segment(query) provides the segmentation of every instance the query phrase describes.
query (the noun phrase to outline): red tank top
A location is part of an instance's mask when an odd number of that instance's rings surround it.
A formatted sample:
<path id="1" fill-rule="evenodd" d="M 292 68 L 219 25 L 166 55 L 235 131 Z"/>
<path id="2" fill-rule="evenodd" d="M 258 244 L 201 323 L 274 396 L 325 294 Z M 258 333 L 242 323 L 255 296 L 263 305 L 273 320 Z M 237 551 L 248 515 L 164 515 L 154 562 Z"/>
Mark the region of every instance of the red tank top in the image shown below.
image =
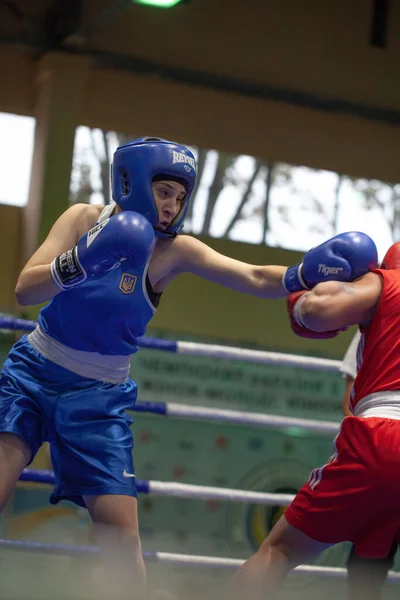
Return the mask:
<path id="1" fill-rule="evenodd" d="M 382 275 L 383 281 L 383 287 L 381 297 L 370 326 L 361 329 L 361 338 L 357 352 L 357 367 L 358 373 L 352 391 L 350 404 L 352 411 L 361 399 L 373 393 L 388 391 L 400 390 L 400 270 L 386 270 L 376 269 L 372 272 Z"/>

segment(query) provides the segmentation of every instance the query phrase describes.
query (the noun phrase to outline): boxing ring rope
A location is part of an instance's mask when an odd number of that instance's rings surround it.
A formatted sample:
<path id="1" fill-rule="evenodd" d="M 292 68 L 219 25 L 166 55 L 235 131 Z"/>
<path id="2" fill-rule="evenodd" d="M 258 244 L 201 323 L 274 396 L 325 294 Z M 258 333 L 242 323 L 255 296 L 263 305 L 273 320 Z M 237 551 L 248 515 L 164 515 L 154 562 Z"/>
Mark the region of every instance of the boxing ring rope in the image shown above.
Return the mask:
<path id="1" fill-rule="evenodd" d="M 249 502 L 255 504 L 274 505 L 278 504 L 288 506 L 294 497 L 293 495 L 268 493 L 217 487 L 188 484 L 177 482 L 167 482 L 148 480 L 136 480 L 136 486 L 138 493 L 160 496 L 174 497 L 209 500 L 223 500 L 235 502 Z M 20 477 L 20 481 L 32 482 L 46 484 L 54 484 L 54 473 L 50 471 L 29 468 L 24 470 Z"/>
<path id="2" fill-rule="evenodd" d="M 187 355 L 246 361 L 256 363 L 334 372 L 338 372 L 341 362 L 335 360 L 239 348 L 235 347 L 179 341 L 172 341 L 142 336 L 138 341 L 140 347 Z M 218 409 L 173 403 L 140 401 L 136 403 L 134 411 L 157 414 L 161 416 L 230 422 L 265 427 L 297 427 L 310 431 L 336 434 L 340 423 L 286 417 L 232 410 Z M 136 480 L 136 486 L 139 493 L 152 495 L 207 500 L 220 500 L 258 504 L 288 506 L 294 496 L 290 494 L 279 494 L 169 482 L 146 480 Z M 238 568 L 245 560 L 220 557 L 189 555 L 161 552 L 143 552 L 146 561 L 173 565 L 187 565 L 199 567 L 211 567 Z M 46 554 L 77 555 L 99 553 L 100 548 L 92 546 L 79 546 L 48 544 L 21 540 L 0 539 L 0 548 Z M 295 574 L 314 575 L 344 579 L 348 576 L 345 568 L 307 565 L 301 565 L 294 570 Z M 36 328 L 37 322 L 0 315 L 0 329 L 26 331 L 31 331 Z M 46 471 L 28 468 L 24 470 L 19 481 L 47 484 L 54 484 L 54 474 L 50 471 Z M 388 581 L 400 582 L 400 572 L 389 571 Z"/>
<path id="3" fill-rule="evenodd" d="M 151 413 L 169 417 L 188 418 L 192 420 L 207 420 L 266 427 L 296 427 L 315 432 L 337 434 L 339 424 L 334 422 L 311 420 L 235 410 L 220 409 L 166 402 L 137 401 L 133 411 Z M 210 357 L 268 364 L 337 372 L 341 363 L 335 360 L 238 348 L 226 346 L 179 341 L 172 341 L 148 337 L 142 337 L 137 340 L 141 348 L 153 349 L 177 353 L 183 355 Z M 37 326 L 36 322 L 4 316 L 0 316 L 0 329 L 32 331 Z"/>
<path id="4" fill-rule="evenodd" d="M 220 409 L 166 402 L 137 401 L 135 407 L 131 409 L 137 412 L 152 413 L 168 417 L 183 418 L 188 418 L 192 420 L 205 420 L 265 427 L 297 427 L 312 432 L 337 434 L 339 423 L 317 420 L 311 420 L 235 410 Z M 138 339 L 140 347 L 165 351 L 188 355 L 239 360 L 257 363 L 323 370 L 337 372 L 341 363 L 335 360 L 245 349 L 226 346 L 203 344 L 179 341 L 172 341 L 148 337 L 143 337 Z M 32 331 L 37 326 L 36 322 L 4 316 L 0 316 L 0 329 Z"/>
<path id="5" fill-rule="evenodd" d="M 177 341 L 173 341 L 143 336 L 138 339 L 138 343 L 141 348 L 160 350 L 184 355 L 210 357 L 223 359 L 238 360 L 249 362 L 273 365 L 286 366 L 314 370 L 320 370 L 337 372 L 341 364 L 341 361 L 329 359 L 247 349 L 235 347 L 211 344 L 204 344 L 195 342 Z M 1 315 L 0 318 L 0 330 L 27 331 L 33 331 L 37 324 L 36 322 Z"/>
<path id="6" fill-rule="evenodd" d="M 169 417 L 188 418 L 196 420 L 221 421 L 227 423 L 231 423 L 242 424 L 265 427 L 297 427 L 309 431 L 321 433 L 331 433 L 336 434 L 340 424 L 336 422 L 317 420 L 312 420 L 259 413 L 224 409 L 220 409 L 167 402 L 138 401 L 132 410 L 136 412 L 141 412 L 152 413 Z"/>
<path id="7" fill-rule="evenodd" d="M 146 562 L 174 565 L 185 565 L 199 567 L 222 567 L 236 569 L 244 562 L 244 559 L 237 559 L 218 557 L 161 552 L 144 552 L 143 556 Z M 5 548 L 11 550 L 34 552 L 45 554 L 73 556 L 77 555 L 100 554 L 100 548 L 95 546 L 78 546 L 31 542 L 29 541 L 25 542 L 13 540 L 0 539 L 0 548 Z M 347 570 L 343 568 L 305 565 L 301 565 L 294 569 L 294 574 L 305 575 L 316 575 L 324 577 L 345 579 L 347 576 Z M 388 581 L 393 582 L 400 582 L 400 573 L 392 571 L 388 573 Z"/>
<path id="8" fill-rule="evenodd" d="M 167 482 L 136 480 L 137 492 L 159 496 L 165 496 L 187 498 L 227 500 L 233 502 L 247 502 L 256 504 L 288 506 L 294 496 L 289 494 L 266 493 L 186 484 L 175 482 Z M 238 568 L 245 560 L 231 558 L 159 552 L 144 552 L 143 555 L 146 562 L 174 565 L 216 568 Z M 73 556 L 100 553 L 100 548 L 93 546 L 83 546 L 63 545 L 17 540 L 0 539 L 0 548 L 20 551 Z M 347 577 L 347 570 L 343 568 L 307 565 L 303 565 L 295 568 L 294 573 L 300 575 L 314 575 L 322 577 L 338 578 L 342 579 Z M 50 471 L 31 469 L 25 469 L 21 475 L 20 480 L 23 481 L 50 484 L 54 484 L 54 474 Z M 400 582 L 400 573 L 392 571 L 388 575 L 388 581 L 395 582 Z"/>

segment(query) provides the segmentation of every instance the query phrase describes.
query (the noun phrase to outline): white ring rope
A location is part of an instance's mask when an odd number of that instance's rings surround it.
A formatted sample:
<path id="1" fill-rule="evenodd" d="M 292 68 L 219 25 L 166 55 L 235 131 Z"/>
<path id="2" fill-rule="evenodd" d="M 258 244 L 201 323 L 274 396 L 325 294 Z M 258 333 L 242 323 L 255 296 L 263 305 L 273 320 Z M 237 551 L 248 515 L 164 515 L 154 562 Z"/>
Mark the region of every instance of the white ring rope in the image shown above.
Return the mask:
<path id="1" fill-rule="evenodd" d="M 259 413 L 222 409 L 186 405 L 168 402 L 166 405 L 167 409 L 165 413 L 169 416 L 182 417 L 187 417 L 191 419 L 203 419 L 268 427 L 298 427 L 310 431 L 337 434 L 340 424 L 335 422 L 325 421 L 311 420 Z"/>
<path id="2" fill-rule="evenodd" d="M 267 493 L 249 490 L 240 490 L 229 488 L 223 488 L 193 484 L 188 484 L 177 482 L 165 482 L 153 480 L 141 480 L 137 479 L 136 482 L 137 491 L 142 494 L 148 494 L 162 496 L 188 498 L 211 499 L 218 499 L 236 502 L 252 502 L 256 504 L 265 504 L 274 505 L 279 504 L 288 506 L 294 496 L 289 494 L 283 494 Z M 54 473 L 50 471 L 27 468 L 21 474 L 20 481 L 54 485 L 55 479 Z"/>
<path id="3" fill-rule="evenodd" d="M 240 559 L 198 555 L 188 555 L 175 553 L 157 552 L 144 552 L 143 557 L 146 562 L 175 565 L 182 565 L 200 567 L 207 567 L 228 568 L 235 569 L 241 566 L 246 560 Z M 43 543 L 21 540 L 16 540 L 0 539 L 0 548 L 5 548 L 11 551 L 28 552 L 66 556 L 98 554 L 101 548 L 94 546 L 77 546 Z M 295 568 L 292 572 L 296 575 L 313 575 L 334 578 L 347 578 L 347 570 L 340 567 L 335 567 L 311 565 L 302 565 Z M 400 582 L 400 572 L 393 571 L 389 571 L 387 580 L 391 582 Z"/>
<path id="4" fill-rule="evenodd" d="M 205 486 L 175 482 L 165 482 L 149 480 L 148 485 L 150 495 L 186 498 L 195 498 L 207 500 L 214 499 L 231 501 L 232 502 L 241 502 L 268 505 L 276 505 L 289 506 L 295 495 L 288 494 L 266 493 L 262 492 Z"/>
<path id="5" fill-rule="evenodd" d="M 161 552 L 156 552 L 155 555 L 158 561 L 162 563 L 178 565 L 181 564 L 199 566 L 238 568 L 245 562 L 243 559 L 237 559 L 218 557 L 195 555 L 189 555 Z M 331 577 L 343 579 L 347 577 L 347 569 L 339 567 L 318 566 L 310 565 L 302 565 L 295 568 L 293 572 L 296 574 L 307 575 L 316 575 L 324 577 Z M 400 572 L 390 571 L 388 574 L 388 581 L 400 582 Z"/>
<path id="6" fill-rule="evenodd" d="M 323 358 L 254 350 L 243 348 L 193 342 L 177 341 L 175 353 L 183 355 L 200 356 L 243 361 L 280 366 L 285 366 L 315 370 L 324 370 L 330 372 L 339 372 L 341 365 L 341 361 Z M 339 423 L 288 417 L 232 410 L 219 409 L 170 403 L 165 403 L 165 415 L 183 418 L 202 419 L 267 427 L 297 427 L 310 431 L 337 434 Z M 176 482 L 151 481 L 144 482 L 147 492 L 153 495 L 186 498 L 196 498 L 206 500 L 223 500 L 256 504 L 289 506 L 295 495 L 271 493 L 187 484 Z M 163 552 L 148 553 L 159 563 L 178 565 L 237 568 L 246 561 L 242 559 L 182 554 Z M 294 574 L 313 575 L 345 579 L 348 574 L 346 569 L 337 567 L 302 565 L 294 569 Z M 390 571 L 386 580 L 400 582 L 400 572 Z"/>
<path id="7" fill-rule="evenodd" d="M 313 370 L 323 370 L 333 372 L 339 371 L 342 361 L 330 359 L 282 353 L 262 351 L 226 346 L 193 342 L 177 341 L 177 354 L 197 356 L 214 357 L 224 359 L 241 360 L 256 363 L 284 366 L 298 367 Z"/>
<path id="8" fill-rule="evenodd" d="M 139 346 L 145 348 L 166 351 L 186 355 L 212 357 L 223 359 L 239 360 L 265 364 L 298 367 L 313 370 L 323 370 L 336 372 L 340 369 L 341 361 L 336 360 L 264 351 L 212 344 L 182 341 L 178 340 L 174 341 L 144 336 L 138 339 Z M 12 331 L 13 330 L 32 331 L 36 326 L 37 322 L 6 316 L 0 314 L 0 330 Z"/>

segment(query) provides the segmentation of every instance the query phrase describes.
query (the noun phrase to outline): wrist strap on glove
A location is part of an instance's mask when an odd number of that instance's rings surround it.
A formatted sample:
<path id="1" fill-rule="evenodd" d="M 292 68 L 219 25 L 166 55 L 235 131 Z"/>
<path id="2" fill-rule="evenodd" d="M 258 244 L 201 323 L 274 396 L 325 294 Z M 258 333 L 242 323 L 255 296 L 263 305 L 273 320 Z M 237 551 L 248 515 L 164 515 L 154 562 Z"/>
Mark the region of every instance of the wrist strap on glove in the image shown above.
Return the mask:
<path id="1" fill-rule="evenodd" d="M 87 278 L 87 274 L 80 263 L 77 253 L 77 247 L 72 248 L 54 259 L 51 264 L 51 275 L 54 282 L 57 286 L 63 290 L 67 290 L 79 284 Z"/>

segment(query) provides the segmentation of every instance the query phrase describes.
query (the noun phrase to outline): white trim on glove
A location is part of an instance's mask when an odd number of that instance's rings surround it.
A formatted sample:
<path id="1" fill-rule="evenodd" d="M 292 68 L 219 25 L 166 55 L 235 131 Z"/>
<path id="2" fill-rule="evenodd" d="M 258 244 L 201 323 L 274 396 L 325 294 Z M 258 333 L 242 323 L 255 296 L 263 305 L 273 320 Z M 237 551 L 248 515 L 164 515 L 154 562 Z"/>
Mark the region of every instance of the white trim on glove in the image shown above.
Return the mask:
<path id="1" fill-rule="evenodd" d="M 311 292 L 305 292 L 297 301 L 294 305 L 293 307 L 293 311 L 292 315 L 294 319 L 299 326 L 308 328 L 309 329 L 305 324 L 303 320 L 302 309 L 304 302 L 306 298 L 309 294 Z"/>

